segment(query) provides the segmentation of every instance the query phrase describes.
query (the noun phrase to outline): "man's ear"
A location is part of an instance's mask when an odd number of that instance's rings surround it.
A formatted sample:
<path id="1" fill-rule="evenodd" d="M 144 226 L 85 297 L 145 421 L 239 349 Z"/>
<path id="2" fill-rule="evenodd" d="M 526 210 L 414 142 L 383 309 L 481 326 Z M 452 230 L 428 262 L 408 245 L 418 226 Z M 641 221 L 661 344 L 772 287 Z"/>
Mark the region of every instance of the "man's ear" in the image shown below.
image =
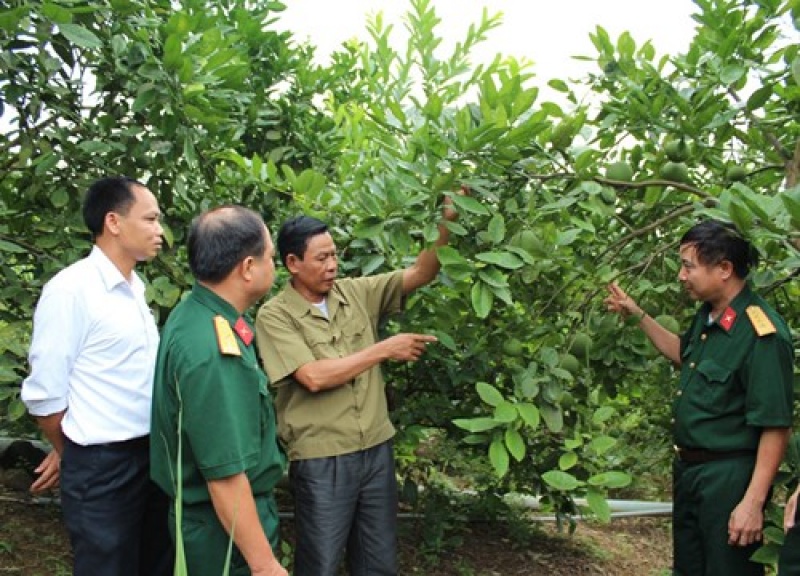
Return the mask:
<path id="1" fill-rule="evenodd" d="M 120 230 L 120 220 L 119 216 L 116 212 L 110 211 L 106 213 L 104 220 L 104 230 L 107 230 L 114 236 L 118 235 Z"/>
<path id="2" fill-rule="evenodd" d="M 256 259 L 252 256 L 247 256 L 240 262 L 238 266 L 240 274 L 244 280 L 248 281 L 252 280 L 252 270 Z"/>
<path id="3" fill-rule="evenodd" d="M 728 260 L 724 260 L 718 264 L 722 274 L 722 279 L 726 280 L 730 279 L 734 274 L 734 267 L 732 263 Z"/>
<path id="4" fill-rule="evenodd" d="M 292 275 L 296 274 L 298 270 L 299 264 L 302 260 L 296 255 L 292 253 L 287 255 L 285 265 L 287 269 Z"/>

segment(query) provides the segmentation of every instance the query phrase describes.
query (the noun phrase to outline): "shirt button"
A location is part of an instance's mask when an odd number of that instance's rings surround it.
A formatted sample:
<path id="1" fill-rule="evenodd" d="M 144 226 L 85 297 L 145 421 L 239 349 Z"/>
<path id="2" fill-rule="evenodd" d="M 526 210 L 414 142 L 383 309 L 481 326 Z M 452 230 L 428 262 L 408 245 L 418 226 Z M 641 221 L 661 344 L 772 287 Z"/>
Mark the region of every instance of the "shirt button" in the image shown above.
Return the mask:
<path id="1" fill-rule="evenodd" d="M 703 340 L 703 341 L 707 339 L 707 334 L 703 333 L 701 336 L 701 340 Z"/>
<path id="2" fill-rule="evenodd" d="M 682 390 L 678 390 L 676 394 L 678 397 L 682 396 Z"/>
<path id="3" fill-rule="evenodd" d="M 671 424 L 675 424 L 675 418 L 671 418 L 670 421 Z"/>
<path id="4" fill-rule="evenodd" d="M 690 369 L 694 369 L 696 365 L 696 363 L 695 362 L 691 362 L 689 365 L 689 366 Z"/>

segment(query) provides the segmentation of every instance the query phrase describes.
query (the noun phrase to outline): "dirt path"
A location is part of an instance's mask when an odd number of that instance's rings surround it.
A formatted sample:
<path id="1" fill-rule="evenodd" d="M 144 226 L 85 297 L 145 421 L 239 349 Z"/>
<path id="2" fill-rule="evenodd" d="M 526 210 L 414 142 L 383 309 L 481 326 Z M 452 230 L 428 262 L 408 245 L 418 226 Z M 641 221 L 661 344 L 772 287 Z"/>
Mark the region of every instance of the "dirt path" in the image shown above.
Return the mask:
<path id="1" fill-rule="evenodd" d="M 552 524 L 541 525 L 523 542 L 514 537 L 509 526 L 502 523 L 470 523 L 449 541 L 445 552 L 424 554 L 420 538 L 424 528 L 413 520 L 402 520 L 400 524 L 401 542 L 401 574 L 432 576 L 568 576 L 579 575 L 608 576 L 664 576 L 669 574 L 670 552 L 669 523 L 665 518 L 630 518 L 614 521 L 608 525 L 580 523 L 574 535 L 558 534 Z M 68 576 L 70 572 L 70 557 L 68 540 L 60 519 L 60 508 L 53 502 L 34 502 L 22 492 L 0 492 L 0 575 L 29 576 Z M 283 523 L 286 541 L 292 541 L 291 519 Z"/>

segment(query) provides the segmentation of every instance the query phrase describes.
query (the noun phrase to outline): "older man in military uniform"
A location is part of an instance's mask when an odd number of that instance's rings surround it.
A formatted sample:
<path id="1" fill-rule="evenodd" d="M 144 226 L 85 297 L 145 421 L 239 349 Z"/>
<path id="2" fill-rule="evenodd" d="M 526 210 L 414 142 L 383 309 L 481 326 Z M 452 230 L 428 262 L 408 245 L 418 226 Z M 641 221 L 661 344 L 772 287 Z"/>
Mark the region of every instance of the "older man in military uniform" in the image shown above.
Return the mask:
<path id="1" fill-rule="evenodd" d="M 224 572 L 230 539 L 235 544 L 229 567 L 231 575 L 287 576 L 274 554 L 278 543 L 278 516 L 272 490 L 283 474 L 285 458 L 277 443 L 274 411 L 265 376 L 256 357 L 252 328 L 242 314 L 269 291 L 274 278 L 274 249 L 269 233 L 260 216 L 244 208 L 229 205 L 200 215 L 192 224 L 188 240 L 189 265 L 197 281 L 190 294 L 171 314 L 162 334 L 156 367 L 151 444 L 153 479 L 181 506 L 181 522 L 177 525 L 177 510 L 173 510 L 170 524 L 174 534 L 179 529 L 184 543 L 186 565 L 191 576 L 219 576 Z"/>
<path id="2" fill-rule="evenodd" d="M 764 574 L 764 566 L 749 560 L 761 543 L 764 520 L 763 510 L 770 495 L 772 481 L 783 457 L 792 424 L 793 350 L 790 331 L 779 315 L 747 285 L 746 277 L 757 260 L 755 249 L 732 226 L 710 219 L 691 228 L 680 241 L 681 268 L 678 276 L 691 298 L 703 302 L 688 330 L 681 337 L 664 329 L 615 284 L 609 287 L 611 294 L 605 301 L 610 310 L 638 317 L 640 327 L 662 354 L 682 368 L 673 406 L 673 430 L 676 452 L 673 468 L 674 509 L 673 514 L 674 574 L 682 576 L 754 576 Z"/>

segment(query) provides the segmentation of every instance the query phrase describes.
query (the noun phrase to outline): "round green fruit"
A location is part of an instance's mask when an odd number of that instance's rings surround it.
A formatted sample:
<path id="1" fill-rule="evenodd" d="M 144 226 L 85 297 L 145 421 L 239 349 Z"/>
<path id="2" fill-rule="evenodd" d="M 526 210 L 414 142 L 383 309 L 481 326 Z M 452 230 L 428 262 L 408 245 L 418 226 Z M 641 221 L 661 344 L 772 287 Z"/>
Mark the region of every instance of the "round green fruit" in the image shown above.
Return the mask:
<path id="1" fill-rule="evenodd" d="M 580 368 L 580 363 L 577 357 L 570 353 L 562 353 L 560 359 L 559 366 L 572 374 L 576 374 Z"/>
<path id="2" fill-rule="evenodd" d="M 663 327 L 673 333 L 678 334 L 680 331 L 680 324 L 672 315 L 663 314 L 655 317 L 655 321 Z"/>
<path id="3" fill-rule="evenodd" d="M 615 190 L 611 187 L 603 187 L 600 192 L 600 197 L 606 204 L 611 205 L 615 204 L 617 196 Z"/>
<path id="4" fill-rule="evenodd" d="M 569 120 L 564 120 L 555 127 L 552 132 L 551 141 L 553 148 L 561 150 L 565 149 L 571 145 L 574 137 L 574 130 L 572 124 Z"/>
<path id="5" fill-rule="evenodd" d="M 606 178 L 610 180 L 629 182 L 633 179 L 633 170 L 629 163 L 623 162 L 615 162 L 607 166 L 606 171 Z"/>
<path id="6" fill-rule="evenodd" d="M 522 353 L 523 346 L 522 342 L 515 338 L 510 338 L 503 343 L 503 351 L 506 356 L 517 357 L 521 355 Z"/>
<path id="7" fill-rule="evenodd" d="M 671 140 L 664 145 L 664 152 L 668 159 L 675 162 L 683 162 L 689 157 L 689 149 L 687 144 L 682 140 Z"/>
<path id="8" fill-rule="evenodd" d="M 688 167 L 685 163 L 670 161 L 664 164 L 659 171 L 659 175 L 662 179 L 674 182 L 685 183 L 689 181 Z"/>
<path id="9" fill-rule="evenodd" d="M 593 342 L 590 336 L 585 333 L 577 333 L 570 348 L 570 353 L 580 359 L 586 359 L 592 348 Z"/>
<path id="10" fill-rule="evenodd" d="M 747 172 L 745 168 L 739 165 L 732 165 L 727 168 L 726 173 L 726 179 L 732 182 L 736 182 L 744 180 L 747 176 Z"/>

